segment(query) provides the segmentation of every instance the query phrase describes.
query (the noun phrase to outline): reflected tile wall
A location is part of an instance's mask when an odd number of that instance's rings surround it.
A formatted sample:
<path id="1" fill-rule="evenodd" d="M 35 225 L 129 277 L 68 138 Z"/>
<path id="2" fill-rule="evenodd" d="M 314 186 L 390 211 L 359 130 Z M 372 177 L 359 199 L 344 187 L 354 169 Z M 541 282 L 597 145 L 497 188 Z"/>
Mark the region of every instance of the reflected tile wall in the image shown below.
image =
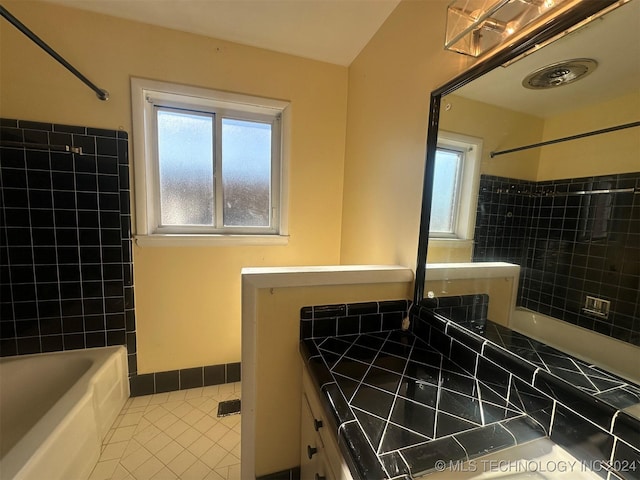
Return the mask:
<path id="1" fill-rule="evenodd" d="M 0 355 L 6 356 L 125 344 L 128 348 L 130 373 L 136 373 L 135 323 L 133 285 L 128 147 L 127 132 L 17 120 L 0 119 L 0 182 L 2 203 L 0 213 Z M 59 150 L 48 145 L 82 147 L 83 155 Z"/>
<path id="2" fill-rule="evenodd" d="M 519 305 L 636 345 L 640 344 L 640 229 L 640 173 L 557 180 L 545 182 L 533 182 L 485 175 L 481 177 L 475 234 L 474 261 L 504 261 L 521 264 L 522 268 L 519 289 Z M 583 313 L 582 308 L 588 294 L 611 302 L 611 311 L 607 319 Z M 635 192 L 583 194 L 577 192 L 635 188 Z"/>

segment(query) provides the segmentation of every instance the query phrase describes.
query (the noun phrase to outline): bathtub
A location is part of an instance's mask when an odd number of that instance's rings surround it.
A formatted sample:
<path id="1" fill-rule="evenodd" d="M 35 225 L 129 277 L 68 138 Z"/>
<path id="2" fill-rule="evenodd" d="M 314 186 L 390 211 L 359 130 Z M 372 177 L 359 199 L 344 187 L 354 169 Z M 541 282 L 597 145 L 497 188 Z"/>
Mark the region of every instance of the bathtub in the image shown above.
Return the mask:
<path id="1" fill-rule="evenodd" d="M 512 312 L 509 327 L 516 331 L 533 338 L 590 363 L 598 365 L 611 372 L 636 383 L 640 383 L 640 348 L 631 344 L 616 339 L 524 308 L 518 307 Z"/>
<path id="2" fill-rule="evenodd" d="M 0 479 L 5 480 L 79 480 L 88 478 L 100 455 L 102 441 L 129 396 L 128 374 L 126 349 L 121 346 L 0 358 Z"/>

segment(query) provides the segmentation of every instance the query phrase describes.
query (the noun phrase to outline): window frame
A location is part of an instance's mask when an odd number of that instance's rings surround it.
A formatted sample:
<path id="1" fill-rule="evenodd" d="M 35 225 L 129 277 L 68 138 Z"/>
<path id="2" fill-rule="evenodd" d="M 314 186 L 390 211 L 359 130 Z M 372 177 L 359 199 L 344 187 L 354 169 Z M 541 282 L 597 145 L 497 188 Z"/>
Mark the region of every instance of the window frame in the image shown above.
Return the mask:
<path id="1" fill-rule="evenodd" d="M 437 149 L 458 151 L 464 154 L 458 180 L 459 187 L 456 193 L 456 198 L 454 228 L 454 232 L 429 232 L 429 239 L 436 241 L 450 242 L 471 241 L 474 235 L 478 192 L 479 188 L 481 156 L 483 149 L 483 142 L 480 138 L 444 131 L 440 131 L 438 136 Z"/>
<path id="2" fill-rule="evenodd" d="M 288 243 L 288 173 L 290 118 L 290 106 L 289 102 L 144 79 L 131 78 L 135 193 L 136 243 L 141 246 L 212 245 L 256 244 L 261 245 L 276 244 L 280 245 Z M 161 225 L 160 220 L 159 171 L 156 111 L 165 107 L 171 110 L 181 110 L 212 115 L 214 119 L 214 201 L 215 207 L 214 226 L 203 226 Z M 268 123 L 272 126 L 270 197 L 270 227 L 223 226 L 222 222 L 223 198 L 221 167 L 222 163 L 220 133 L 223 118 Z"/>

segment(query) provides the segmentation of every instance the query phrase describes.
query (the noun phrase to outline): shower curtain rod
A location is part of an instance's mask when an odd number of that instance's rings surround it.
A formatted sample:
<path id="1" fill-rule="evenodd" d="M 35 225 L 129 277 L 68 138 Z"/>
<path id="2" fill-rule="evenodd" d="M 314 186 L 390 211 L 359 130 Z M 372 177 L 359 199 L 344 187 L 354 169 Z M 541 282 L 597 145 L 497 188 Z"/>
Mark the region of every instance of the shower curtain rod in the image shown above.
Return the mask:
<path id="1" fill-rule="evenodd" d="M 570 192 L 557 192 L 549 196 L 562 196 L 583 195 L 602 194 L 625 193 L 629 193 L 640 194 L 640 189 L 631 187 L 629 188 L 607 189 L 590 190 L 586 190 Z"/>
<path id="2" fill-rule="evenodd" d="M 497 156 L 520 151 L 558 143 L 587 137 L 611 132 L 640 126 L 640 121 L 636 121 L 630 123 L 624 124 L 584 133 L 565 137 L 547 141 L 528 145 L 500 151 L 490 152 L 490 157 L 493 158 Z"/>
<path id="3" fill-rule="evenodd" d="M 640 194 L 640 188 L 628 187 L 630 188 L 601 189 L 559 192 L 546 191 L 530 192 L 524 192 L 531 198 L 539 198 L 558 197 L 580 195 L 608 194 L 621 193 L 627 193 Z M 514 193 L 509 191 L 505 191 L 502 189 L 494 189 L 492 193 Z"/>
<path id="4" fill-rule="evenodd" d="M 94 91 L 99 99 L 105 101 L 110 97 L 108 91 L 100 88 L 93 83 L 81 73 L 34 33 L 9 12 L 0 4 L 0 14 L 9 22 L 56 60 L 66 68 L 85 84 Z"/>

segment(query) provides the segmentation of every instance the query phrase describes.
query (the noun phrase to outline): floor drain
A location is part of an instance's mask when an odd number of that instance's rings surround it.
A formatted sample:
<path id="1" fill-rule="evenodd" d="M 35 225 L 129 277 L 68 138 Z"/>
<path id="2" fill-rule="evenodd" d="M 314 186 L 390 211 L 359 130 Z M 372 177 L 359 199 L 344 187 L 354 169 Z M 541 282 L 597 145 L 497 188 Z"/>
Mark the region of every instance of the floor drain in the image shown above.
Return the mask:
<path id="1" fill-rule="evenodd" d="M 241 409 L 241 399 L 234 399 L 232 400 L 223 401 L 219 403 L 217 417 L 221 417 L 240 413 Z"/>

